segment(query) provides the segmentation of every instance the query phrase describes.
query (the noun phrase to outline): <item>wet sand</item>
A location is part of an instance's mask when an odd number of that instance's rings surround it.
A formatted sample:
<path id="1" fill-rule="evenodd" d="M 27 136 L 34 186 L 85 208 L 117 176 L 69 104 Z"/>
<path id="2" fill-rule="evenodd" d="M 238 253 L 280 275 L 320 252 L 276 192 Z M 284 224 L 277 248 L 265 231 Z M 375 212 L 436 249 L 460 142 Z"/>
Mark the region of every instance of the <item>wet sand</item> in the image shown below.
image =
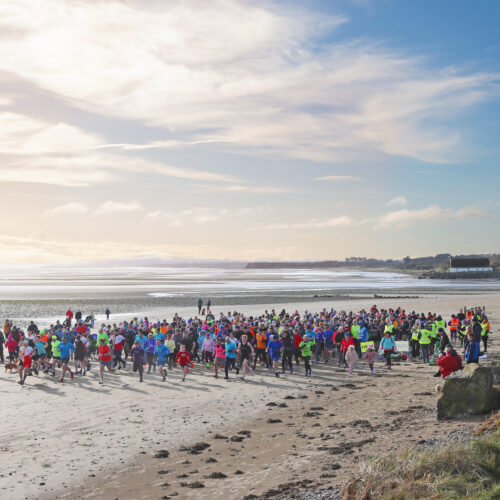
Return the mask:
<path id="1" fill-rule="evenodd" d="M 164 384 L 157 375 L 146 376 L 143 384 L 129 371 L 106 375 L 104 387 L 98 386 L 95 368 L 86 376 L 60 384 L 49 376 L 29 377 L 25 386 L 19 388 L 14 374 L 1 374 L 0 390 L 4 395 L 2 413 L 4 425 L 0 429 L 2 452 L 1 488 L 9 498 L 213 498 L 223 496 L 237 498 L 268 493 L 268 498 L 277 498 L 279 484 L 292 484 L 293 489 L 325 487 L 337 488 L 359 460 L 381 453 L 416 445 L 421 441 L 464 426 L 472 428 L 475 422 L 436 422 L 434 389 L 437 379 L 431 376 L 437 369 L 413 363 L 398 364 L 390 374 L 378 363 L 376 377 L 370 376 L 362 362 L 353 376 L 328 364 L 316 368 L 311 379 L 305 379 L 302 366 L 292 375 L 287 374 L 278 379 L 262 368 L 245 383 L 232 374 L 229 382 L 211 377 L 213 373 L 198 365 L 183 384 L 178 369 L 172 372 Z M 439 295 L 407 300 L 377 299 L 378 307 L 402 305 L 409 310 L 435 311 L 447 316 L 465 305 L 484 305 L 489 313 L 493 330 L 493 350 L 498 350 L 495 340 L 496 326 L 500 320 L 500 295 L 484 292 L 481 296 Z M 374 301 L 365 299 L 341 302 L 323 306 L 355 310 L 372 305 Z M 288 310 L 320 310 L 324 304 L 286 304 Z M 189 447 L 200 442 L 210 445 L 198 454 L 190 452 Z M 255 307 L 255 312 L 273 308 L 271 303 L 265 307 Z M 154 458 L 161 451 L 168 452 L 167 458 Z"/>

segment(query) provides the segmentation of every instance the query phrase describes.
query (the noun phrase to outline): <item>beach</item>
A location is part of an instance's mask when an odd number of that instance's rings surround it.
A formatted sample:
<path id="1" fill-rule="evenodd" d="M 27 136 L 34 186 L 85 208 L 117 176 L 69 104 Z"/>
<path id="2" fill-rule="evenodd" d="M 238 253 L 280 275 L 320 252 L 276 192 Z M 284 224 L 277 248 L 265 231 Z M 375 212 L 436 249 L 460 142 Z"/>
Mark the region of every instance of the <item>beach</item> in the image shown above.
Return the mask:
<path id="1" fill-rule="evenodd" d="M 98 386 L 95 368 L 86 376 L 61 384 L 47 376 L 29 377 L 24 387 L 18 387 L 16 374 L 2 373 L 0 388 L 3 394 L 3 425 L 0 431 L 3 467 L 0 476 L 0 487 L 11 498 L 202 498 L 260 496 L 284 484 L 296 484 L 291 489 L 330 488 L 333 496 L 358 461 L 374 455 L 418 444 L 443 433 L 474 428 L 475 420 L 437 423 L 435 413 L 434 374 L 437 368 L 409 362 L 397 364 L 390 373 L 384 371 L 382 363 L 376 365 L 376 375 L 372 378 L 363 362 L 352 376 L 330 364 L 318 366 L 311 378 L 305 379 L 302 371 L 276 379 L 262 367 L 244 383 L 232 375 L 229 381 L 212 378 L 212 372 L 197 364 L 185 383 L 181 383 L 181 370 L 172 370 L 164 384 L 158 375 L 146 376 L 143 384 L 128 370 L 106 375 L 106 385 Z M 463 307 L 485 306 L 492 325 L 492 353 L 499 349 L 494 339 L 499 318 L 500 294 L 496 291 L 480 290 L 470 294 L 465 292 L 420 294 L 418 299 L 376 299 L 378 307 L 402 307 L 408 310 L 435 311 L 446 317 Z M 279 309 L 320 311 L 323 307 L 357 311 L 374 305 L 373 297 L 334 301 L 280 303 Z M 242 312 L 252 314 L 278 306 L 271 304 L 236 307 Z M 188 451 L 195 443 L 207 443 L 207 447 L 197 454 Z M 186 317 L 197 312 L 192 308 L 179 311 Z M 276 491 L 266 498 L 278 497 Z M 221 311 L 215 304 L 214 314 Z M 168 320 L 170 311 L 164 310 Z"/>

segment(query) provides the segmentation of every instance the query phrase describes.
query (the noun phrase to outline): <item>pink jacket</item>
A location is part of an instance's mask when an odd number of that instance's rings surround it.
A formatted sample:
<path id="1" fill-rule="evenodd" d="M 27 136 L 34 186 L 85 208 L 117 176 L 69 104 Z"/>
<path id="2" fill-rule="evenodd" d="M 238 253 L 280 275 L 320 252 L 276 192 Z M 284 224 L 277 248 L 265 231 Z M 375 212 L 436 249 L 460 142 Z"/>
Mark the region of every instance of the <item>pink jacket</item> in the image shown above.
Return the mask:
<path id="1" fill-rule="evenodd" d="M 378 353 L 374 350 L 370 350 L 372 351 L 366 351 L 362 359 L 366 361 L 371 364 L 372 363 L 373 363 L 378 356 Z"/>

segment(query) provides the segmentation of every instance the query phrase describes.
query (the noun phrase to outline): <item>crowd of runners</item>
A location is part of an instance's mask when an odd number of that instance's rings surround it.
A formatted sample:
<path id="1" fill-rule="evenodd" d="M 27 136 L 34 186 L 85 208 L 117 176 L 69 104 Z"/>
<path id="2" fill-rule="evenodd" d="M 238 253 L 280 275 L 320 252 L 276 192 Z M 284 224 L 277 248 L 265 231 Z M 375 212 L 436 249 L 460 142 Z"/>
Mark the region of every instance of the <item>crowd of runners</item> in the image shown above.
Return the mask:
<path id="1" fill-rule="evenodd" d="M 330 309 L 315 313 L 304 313 L 268 310 L 258 316 L 248 316 L 235 312 L 214 316 L 208 303 L 206 315 L 185 319 L 176 314 L 170 322 L 166 320 L 152 322 L 147 318 L 95 326 L 93 314 L 84 320 L 79 312 L 75 316 L 69 308 L 65 320 L 41 329 L 32 321 L 25 331 L 6 319 L 0 338 L 0 361 L 5 364 L 5 369 L 16 370 L 19 375 L 19 384 L 23 385 L 28 376 L 44 374 L 59 378 L 60 383 L 77 376 L 85 376 L 89 369 L 99 369 L 99 383 L 103 385 L 105 371 L 116 373 L 130 366 L 143 383 L 145 375 L 158 376 L 164 381 L 171 370 L 180 369 L 183 381 L 197 363 L 205 373 L 228 380 L 231 373 L 244 380 L 258 369 L 271 371 L 276 378 L 285 373 L 312 376 L 314 364 L 329 363 L 353 372 L 359 360 L 364 360 L 373 374 L 376 360 L 381 359 L 390 371 L 393 359 L 439 365 L 439 372 L 435 375 L 445 377 L 462 368 L 462 355 L 464 363 L 477 363 L 487 350 L 490 326 L 483 308 L 465 309 L 445 319 L 440 314 L 407 312 L 403 309 L 380 309 L 375 306 L 355 313 Z M 197 303 L 200 312 L 203 304 Z"/>

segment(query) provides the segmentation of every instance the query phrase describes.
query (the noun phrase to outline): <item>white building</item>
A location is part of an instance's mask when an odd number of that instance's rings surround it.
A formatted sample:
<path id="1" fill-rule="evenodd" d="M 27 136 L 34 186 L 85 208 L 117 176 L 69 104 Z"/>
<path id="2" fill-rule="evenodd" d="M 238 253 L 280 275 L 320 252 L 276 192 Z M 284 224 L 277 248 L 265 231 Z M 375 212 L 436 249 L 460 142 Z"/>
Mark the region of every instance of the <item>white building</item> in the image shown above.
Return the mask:
<path id="1" fill-rule="evenodd" d="M 450 272 L 485 272 L 493 270 L 491 266 L 488 258 L 455 258 L 451 257 L 450 260 Z"/>

